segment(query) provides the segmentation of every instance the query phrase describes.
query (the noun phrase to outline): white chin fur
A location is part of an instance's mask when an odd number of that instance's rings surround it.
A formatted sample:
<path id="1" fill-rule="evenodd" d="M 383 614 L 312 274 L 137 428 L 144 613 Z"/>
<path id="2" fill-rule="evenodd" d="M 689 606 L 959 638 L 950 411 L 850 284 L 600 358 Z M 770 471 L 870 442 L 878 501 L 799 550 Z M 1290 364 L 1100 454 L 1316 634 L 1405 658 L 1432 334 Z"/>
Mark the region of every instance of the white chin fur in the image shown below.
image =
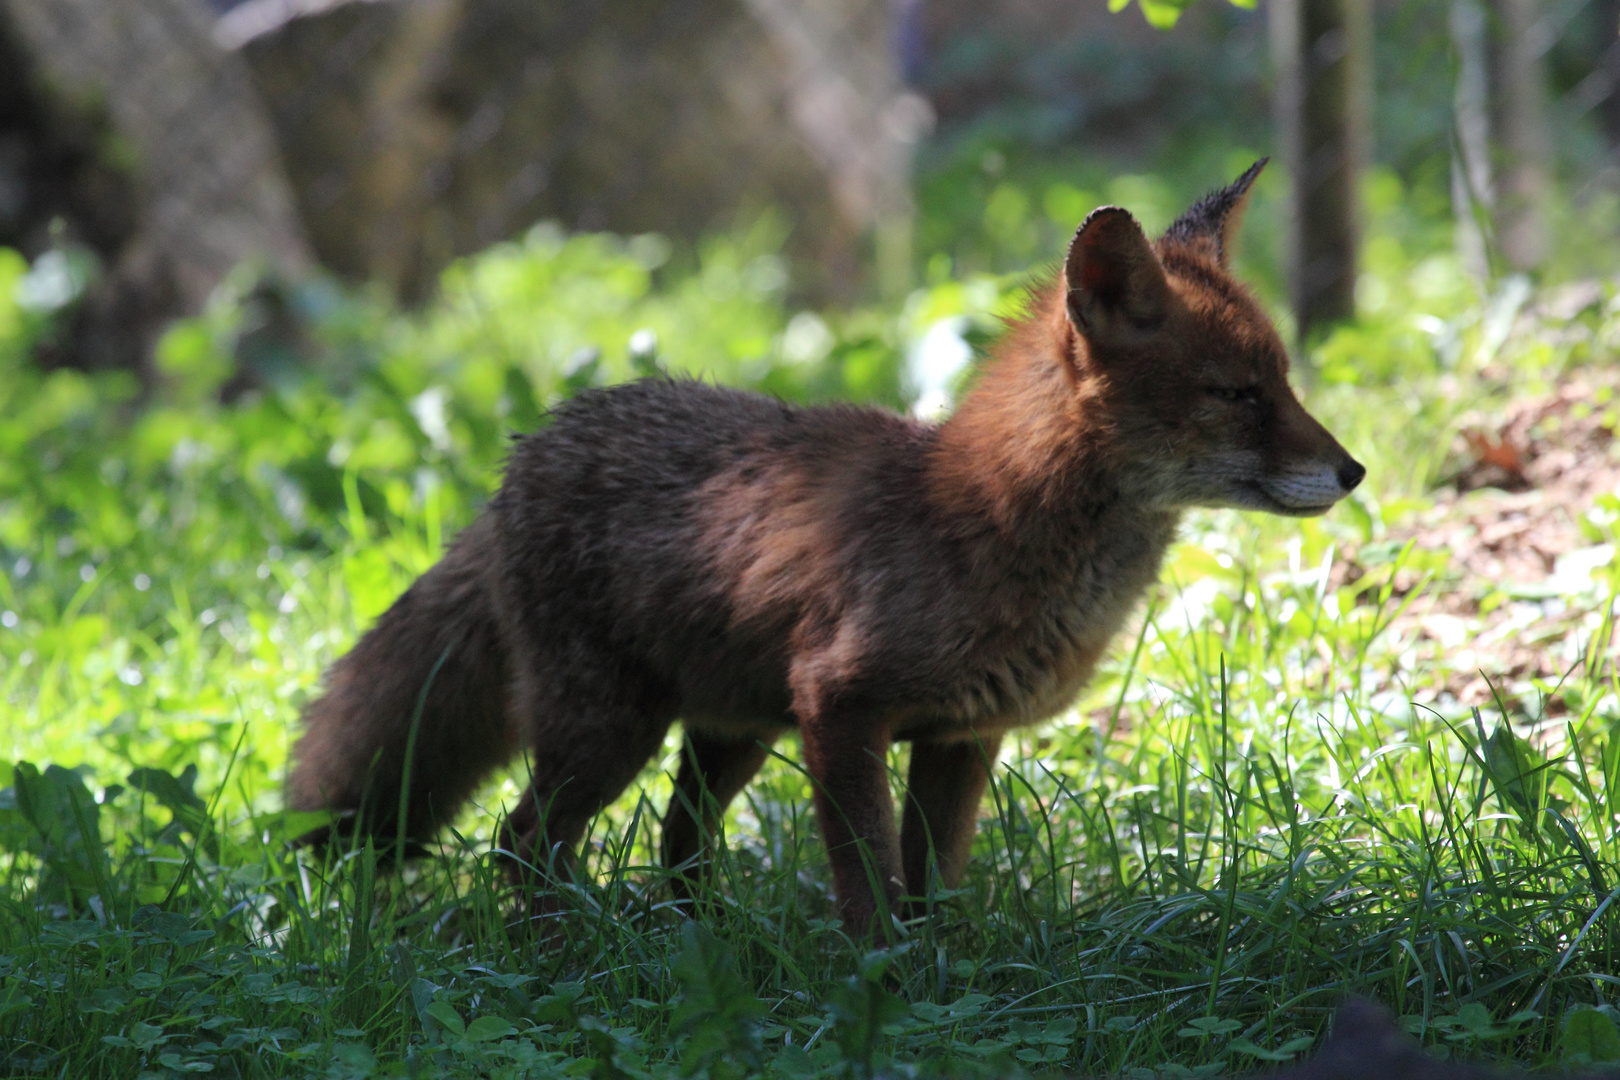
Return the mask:
<path id="1" fill-rule="evenodd" d="M 1206 460 L 1202 467 L 1179 476 L 1179 489 L 1170 501 L 1179 506 L 1197 505 L 1215 508 L 1233 508 L 1296 516 L 1309 516 L 1322 513 L 1349 493 L 1340 483 L 1336 471 L 1327 465 L 1315 466 L 1278 473 L 1266 473 L 1257 457 L 1249 455 L 1236 455 L 1227 458 Z"/>
<path id="2" fill-rule="evenodd" d="M 1337 473 L 1332 467 L 1324 465 L 1305 470 L 1298 470 L 1266 477 L 1257 484 L 1263 493 L 1289 512 L 1302 513 L 1321 512 L 1349 493 L 1339 481 Z"/>

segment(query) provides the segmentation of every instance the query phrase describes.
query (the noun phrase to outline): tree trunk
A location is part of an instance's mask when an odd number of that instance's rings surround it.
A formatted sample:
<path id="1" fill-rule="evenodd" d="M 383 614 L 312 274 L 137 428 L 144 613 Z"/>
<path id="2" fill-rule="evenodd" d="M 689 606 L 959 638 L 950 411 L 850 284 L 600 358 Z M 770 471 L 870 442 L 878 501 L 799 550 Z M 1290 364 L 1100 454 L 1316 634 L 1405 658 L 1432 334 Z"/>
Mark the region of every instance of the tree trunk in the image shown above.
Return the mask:
<path id="1" fill-rule="evenodd" d="M 1497 239 L 1504 262 L 1512 270 L 1526 272 L 1538 269 L 1546 254 L 1544 203 L 1546 198 L 1549 148 L 1547 136 L 1546 91 L 1541 59 L 1546 47 L 1536 25 L 1541 6 L 1538 0 L 1491 0 L 1493 41 L 1493 125 L 1495 129 L 1495 170 L 1497 182 L 1495 217 Z"/>
<path id="2" fill-rule="evenodd" d="M 919 95 L 905 93 L 894 48 L 896 4 L 866 0 L 827 0 L 811 5 L 798 0 L 746 0 L 749 9 L 772 36 L 788 63 L 786 82 L 789 111 L 803 141 L 830 178 L 834 195 L 845 215 L 874 235 L 880 288 L 891 296 L 903 295 L 909 286 L 912 234 L 910 167 L 914 146 L 932 120 L 931 109 Z"/>
<path id="3" fill-rule="evenodd" d="M 1458 254 L 1467 270 L 1480 282 L 1490 277 L 1489 242 L 1496 200 L 1490 148 L 1490 57 L 1487 15 L 1482 0 L 1453 0 L 1450 16 L 1450 30 L 1457 61 L 1457 81 L 1454 91 L 1454 125 L 1452 149 L 1451 182 Z"/>
<path id="4" fill-rule="evenodd" d="M 134 230 L 117 251 L 105 252 L 112 270 L 86 299 L 82 355 L 65 359 L 90 366 L 143 366 L 161 325 L 174 315 L 198 312 L 227 273 L 242 261 L 259 260 L 284 273 L 299 274 L 312 266 L 268 121 L 241 60 L 223 51 L 211 40 L 212 16 L 201 0 L 0 0 L 0 13 L 32 63 L 36 91 L 63 115 L 104 115 L 132 186 Z"/>
<path id="5" fill-rule="evenodd" d="M 1620 0 L 1595 0 L 1594 6 L 1598 13 L 1596 21 L 1599 27 L 1599 57 L 1594 75 L 1600 81 L 1595 85 L 1603 91 L 1598 108 L 1600 118 L 1612 155 L 1620 150 Z"/>
<path id="6" fill-rule="evenodd" d="M 1280 0 L 1272 6 L 1274 59 L 1278 68 L 1278 98 L 1282 148 L 1294 185 L 1291 274 L 1293 306 L 1302 347 L 1333 323 L 1353 316 L 1359 239 L 1358 182 L 1368 154 L 1370 114 L 1371 0 Z"/>

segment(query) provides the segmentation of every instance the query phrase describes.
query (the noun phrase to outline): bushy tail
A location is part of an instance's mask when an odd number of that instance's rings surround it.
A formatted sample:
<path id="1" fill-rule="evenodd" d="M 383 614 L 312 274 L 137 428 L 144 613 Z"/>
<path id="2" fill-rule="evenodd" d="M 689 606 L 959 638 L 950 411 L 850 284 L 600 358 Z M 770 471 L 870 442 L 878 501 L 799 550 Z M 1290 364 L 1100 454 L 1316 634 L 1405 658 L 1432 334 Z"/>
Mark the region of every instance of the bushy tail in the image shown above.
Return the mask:
<path id="1" fill-rule="evenodd" d="M 494 521 L 487 513 L 462 533 L 440 562 L 415 582 L 348 654 L 329 669 L 326 692 L 305 711 L 306 730 L 294 748 L 287 803 L 292 809 L 352 812 L 354 817 L 309 837 L 317 841 L 332 834 L 374 837 L 379 848 L 389 848 L 398 837 L 402 805 L 405 813 L 403 834 L 414 848 L 451 817 L 484 776 L 508 758 L 514 748 L 507 734 L 508 662 L 486 576 L 496 561 Z"/>

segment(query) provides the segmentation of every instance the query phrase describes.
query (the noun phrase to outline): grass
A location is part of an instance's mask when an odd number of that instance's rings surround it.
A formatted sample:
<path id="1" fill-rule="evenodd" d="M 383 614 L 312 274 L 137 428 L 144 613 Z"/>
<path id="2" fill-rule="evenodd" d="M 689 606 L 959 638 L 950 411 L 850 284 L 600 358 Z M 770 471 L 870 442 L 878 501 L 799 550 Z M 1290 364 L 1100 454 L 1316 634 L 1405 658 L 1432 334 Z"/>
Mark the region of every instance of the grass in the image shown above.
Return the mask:
<path id="1" fill-rule="evenodd" d="M 839 926 L 795 748 L 787 743 L 730 815 L 699 925 L 675 910 L 654 850 L 678 743 L 590 831 L 589 868 L 544 934 L 509 931 L 512 900 L 487 852 L 499 808 L 517 795 L 512 772 L 489 786 L 433 856 L 401 868 L 360 849 L 326 861 L 285 844 L 310 823 L 279 808 L 286 747 L 320 672 L 467 521 L 496 478 L 503 431 L 582 382 L 634 373 L 637 354 L 616 338 L 581 356 L 603 326 L 658 325 L 666 362 L 683 365 L 683 326 L 741 326 L 737 338 L 708 341 L 723 378 L 801 396 L 898 394 L 897 358 L 920 319 L 960 314 L 971 290 L 943 281 L 903 312 L 828 317 L 814 363 L 781 354 L 790 314 L 766 284 L 726 290 L 655 279 L 645 247 L 546 236 L 460 268 L 441 306 L 411 319 L 342 304 L 311 321 L 337 375 L 279 374 L 228 406 L 212 403 L 252 300 L 179 330 L 164 346 L 173 386 L 154 401 L 114 378 L 35 372 L 15 355 L 31 327 L 16 313 L 0 391 L 0 755 L 11 763 L 0 798 L 0 1073 L 60 1076 L 740 1076 L 1001 1075 L 1063 1071 L 1146 1077 L 1238 1072 L 1304 1056 L 1346 992 L 1377 997 L 1436 1051 L 1538 1064 L 1613 1061 L 1620 862 L 1613 565 L 1582 590 L 1539 600 L 1590 614 L 1568 676 L 1556 684 L 1502 684 L 1495 707 L 1472 711 L 1438 693 L 1444 665 L 1398 629 L 1397 612 L 1449 581 L 1445 554 L 1383 541 L 1426 502 L 1459 417 L 1606 355 L 1618 321 L 1604 307 L 1492 329 L 1507 292 L 1479 304 L 1447 272 L 1372 246 L 1386 299 L 1322 350 L 1311 406 L 1371 468 L 1366 494 L 1327 518 L 1299 523 L 1218 513 L 1192 519 L 1152 601 L 1071 717 L 1022 733 L 1002 759 L 967 879 L 887 951 L 850 941 Z M 592 274 L 620 289 L 606 314 L 563 301 L 538 315 L 568 350 L 519 339 L 520 319 L 563 278 L 588 296 Z M 761 257 L 744 248 L 708 256 L 732 283 Z M 1330 570 L 1351 549 L 1367 573 L 1340 587 Z"/>

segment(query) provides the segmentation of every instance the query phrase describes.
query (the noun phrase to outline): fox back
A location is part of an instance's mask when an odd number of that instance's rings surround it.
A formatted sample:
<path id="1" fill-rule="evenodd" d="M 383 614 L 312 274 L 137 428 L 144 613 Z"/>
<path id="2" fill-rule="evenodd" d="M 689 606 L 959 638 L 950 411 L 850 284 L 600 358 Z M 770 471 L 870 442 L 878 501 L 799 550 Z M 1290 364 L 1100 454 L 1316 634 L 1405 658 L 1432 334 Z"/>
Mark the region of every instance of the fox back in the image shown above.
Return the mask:
<path id="1" fill-rule="evenodd" d="M 329 676 L 327 693 L 310 708 L 290 784 L 293 806 L 355 812 L 354 827 L 381 837 L 426 838 L 492 766 L 520 748 L 532 752 L 533 783 L 501 834 L 521 876 L 565 874 L 585 824 L 636 776 L 678 718 L 687 738 L 664 828 L 664 855 L 684 896 L 726 804 L 746 785 L 779 735 L 797 728 L 843 915 L 857 928 L 961 874 L 1001 733 L 1066 708 L 1156 574 L 1186 507 L 1229 506 L 1293 515 L 1320 514 L 1360 482 L 1363 470 L 1301 406 L 1287 383 L 1287 354 L 1263 311 L 1227 271 L 1227 242 L 1259 165 L 1197 205 L 1154 244 L 1122 209 L 1098 209 L 1079 228 L 1056 282 L 1035 292 L 955 414 L 939 426 L 853 405 L 809 408 L 695 382 L 658 379 L 581 393 L 555 410 L 549 425 L 516 444 L 500 493 L 439 564 L 414 585 Z M 912 741 L 908 792 L 898 830 L 888 795 L 885 756 L 893 740 Z"/>

